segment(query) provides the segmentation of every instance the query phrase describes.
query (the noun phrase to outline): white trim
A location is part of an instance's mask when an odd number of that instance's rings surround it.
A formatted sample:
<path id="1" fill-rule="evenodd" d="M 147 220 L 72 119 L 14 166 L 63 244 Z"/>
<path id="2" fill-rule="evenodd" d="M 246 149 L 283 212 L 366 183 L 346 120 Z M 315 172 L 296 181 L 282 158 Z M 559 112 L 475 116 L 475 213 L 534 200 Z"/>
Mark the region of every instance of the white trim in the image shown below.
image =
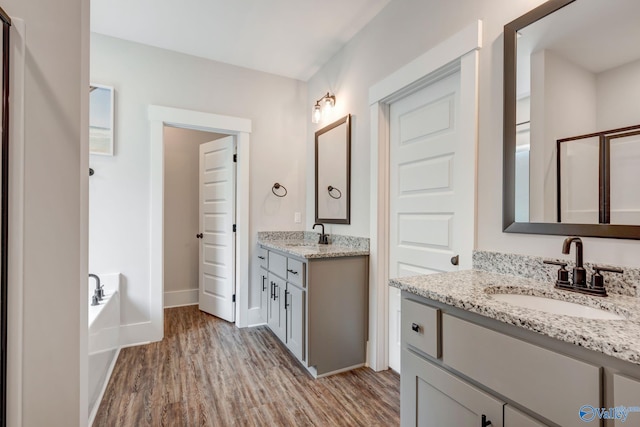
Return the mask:
<path id="1" fill-rule="evenodd" d="M 10 109 L 10 159 L 11 167 L 9 171 L 10 200 L 9 207 L 10 234 L 8 252 L 11 258 L 8 270 L 8 283 L 12 284 L 8 297 L 8 342 L 7 355 L 8 359 L 7 380 L 7 389 L 12 391 L 7 396 L 7 426 L 19 426 L 23 424 L 23 390 L 24 298 L 24 192 L 25 173 L 24 112 L 25 97 L 24 90 L 26 47 L 26 27 L 22 19 L 12 17 L 12 23 L 10 40 L 11 44 L 11 63 L 10 92 L 11 96 Z"/>
<path id="2" fill-rule="evenodd" d="M 371 315 L 369 320 L 370 340 L 368 344 L 368 366 L 377 371 L 388 369 L 388 290 L 389 204 L 389 144 L 388 115 L 390 102 L 415 91 L 426 84 L 440 69 L 459 60 L 461 72 L 461 104 L 466 106 L 461 112 L 461 122 L 466 123 L 464 137 L 473 138 L 477 147 L 478 108 L 477 103 L 478 79 L 478 51 L 482 46 L 482 21 L 478 20 L 372 86 L 369 91 L 370 111 L 371 155 L 371 169 L 370 234 L 371 238 L 370 263 L 370 294 L 369 307 Z"/>
<path id="3" fill-rule="evenodd" d="M 96 401 L 92 409 L 88 418 L 88 426 L 92 426 L 103 398 L 105 392 L 108 385 L 120 353 L 122 347 L 118 347 L 114 356 L 107 371 L 105 378 L 106 378 L 97 397 Z"/>
<path id="4" fill-rule="evenodd" d="M 249 145 L 252 122 L 248 119 L 154 105 L 148 107 L 148 116 L 150 123 L 151 155 L 150 165 L 151 169 L 150 258 L 150 322 L 133 325 L 125 325 L 122 329 L 131 329 L 131 334 L 123 331 L 123 345 L 146 341 L 160 341 L 163 337 L 164 324 L 163 319 L 164 299 L 163 254 L 164 228 L 163 223 L 164 171 L 164 157 L 163 126 L 167 126 L 231 135 L 235 135 L 238 155 L 236 197 L 236 221 L 238 225 L 236 236 L 236 295 L 237 299 L 236 324 L 240 327 L 246 327 L 249 307 L 249 280 L 243 276 L 249 272 L 249 176 L 250 156 Z M 144 338 L 138 334 L 137 329 L 147 329 Z M 129 341 L 137 337 L 140 341 Z"/>
<path id="5" fill-rule="evenodd" d="M 177 291 L 164 291 L 164 308 L 168 308 L 185 306 L 198 304 L 198 296 L 199 290 L 198 288 L 192 289 Z"/>

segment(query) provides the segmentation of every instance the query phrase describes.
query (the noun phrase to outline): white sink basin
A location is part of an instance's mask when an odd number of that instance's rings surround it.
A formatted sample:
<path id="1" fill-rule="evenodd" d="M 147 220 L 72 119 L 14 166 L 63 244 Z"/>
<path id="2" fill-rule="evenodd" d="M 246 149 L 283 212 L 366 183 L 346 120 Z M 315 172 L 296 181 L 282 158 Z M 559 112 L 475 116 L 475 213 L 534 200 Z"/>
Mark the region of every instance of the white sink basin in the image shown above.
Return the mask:
<path id="1" fill-rule="evenodd" d="M 511 294 L 506 293 L 489 295 L 492 299 L 520 307 L 549 313 L 583 318 L 605 320 L 625 320 L 625 317 L 619 315 L 609 311 L 590 307 L 570 302 L 548 298 L 529 295 Z"/>

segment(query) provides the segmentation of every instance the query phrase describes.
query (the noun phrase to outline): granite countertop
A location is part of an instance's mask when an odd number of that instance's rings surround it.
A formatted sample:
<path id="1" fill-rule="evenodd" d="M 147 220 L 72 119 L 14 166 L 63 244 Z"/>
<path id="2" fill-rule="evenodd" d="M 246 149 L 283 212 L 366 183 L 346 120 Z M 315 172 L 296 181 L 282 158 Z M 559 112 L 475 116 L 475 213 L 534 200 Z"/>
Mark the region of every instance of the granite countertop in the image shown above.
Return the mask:
<path id="1" fill-rule="evenodd" d="M 356 248 L 333 244 L 319 244 L 316 242 L 308 240 L 297 240 L 290 239 L 286 240 L 258 240 L 259 244 L 270 249 L 278 250 L 287 254 L 307 259 L 328 258 L 354 256 L 365 256 L 369 255 L 369 249 Z"/>
<path id="2" fill-rule="evenodd" d="M 457 272 L 426 275 L 393 279 L 389 281 L 390 286 L 436 301 L 472 312 L 566 342 L 590 349 L 631 363 L 640 364 L 640 298 L 611 294 L 605 298 L 554 289 L 553 284 L 531 279 L 477 270 L 466 270 Z M 546 297 L 580 304 L 613 312 L 624 317 L 624 320 L 599 320 L 548 313 L 519 307 L 492 299 L 491 294 L 511 293 Z"/>

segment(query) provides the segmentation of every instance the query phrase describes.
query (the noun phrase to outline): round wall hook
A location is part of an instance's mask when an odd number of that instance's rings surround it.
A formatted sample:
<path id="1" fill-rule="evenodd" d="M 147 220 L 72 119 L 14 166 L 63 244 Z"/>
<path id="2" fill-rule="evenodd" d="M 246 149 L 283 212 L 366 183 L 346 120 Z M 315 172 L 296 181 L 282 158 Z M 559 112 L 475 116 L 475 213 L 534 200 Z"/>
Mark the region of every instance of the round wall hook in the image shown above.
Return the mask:
<path id="1" fill-rule="evenodd" d="M 288 193 L 286 188 L 282 185 L 276 182 L 273 186 L 272 189 L 272 193 L 278 197 L 285 197 L 287 194 Z M 282 188 L 284 190 L 284 194 L 280 194 L 276 193 L 276 190 L 278 190 Z"/>
<path id="2" fill-rule="evenodd" d="M 341 191 L 337 188 L 330 185 L 329 187 L 328 185 L 328 192 L 329 196 L 335 199 L 339 199 L 343 196 L 342 195 Z M 337 192 L 337 196 L 331 193 L 333 192 Z"/>

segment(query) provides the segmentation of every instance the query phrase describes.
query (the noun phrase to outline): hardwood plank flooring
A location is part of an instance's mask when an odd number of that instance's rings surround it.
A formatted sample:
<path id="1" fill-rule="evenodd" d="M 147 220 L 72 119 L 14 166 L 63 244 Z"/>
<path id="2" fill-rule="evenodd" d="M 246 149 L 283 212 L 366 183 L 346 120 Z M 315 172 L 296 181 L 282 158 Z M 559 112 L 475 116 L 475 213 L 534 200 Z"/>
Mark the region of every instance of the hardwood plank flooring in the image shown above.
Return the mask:
<path id="1" fill-rule="evenodd" d="M 165 337 L 162 342 L 122 349 L 94 421 L 94 426 L 342 426 L 399 426 L 399 376 L 391 371 L 377 373 L 365 367 L 349 372 L 314 380 L 265 326 L 239 329 L 234 325 L 199 311 L 196 306 L 165 309 Z"/>

